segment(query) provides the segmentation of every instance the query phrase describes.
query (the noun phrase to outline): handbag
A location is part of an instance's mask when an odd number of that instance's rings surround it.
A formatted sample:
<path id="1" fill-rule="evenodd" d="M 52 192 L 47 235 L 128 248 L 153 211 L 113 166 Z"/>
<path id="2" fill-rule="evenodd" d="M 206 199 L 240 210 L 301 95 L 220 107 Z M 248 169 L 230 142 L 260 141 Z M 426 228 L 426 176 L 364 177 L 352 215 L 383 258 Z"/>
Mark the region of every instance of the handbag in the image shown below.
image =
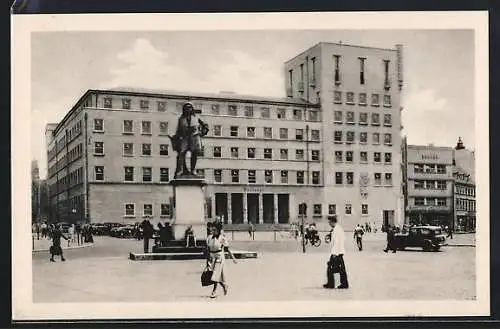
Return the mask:
<path id="1" fill-rule="evenodd" d="M 213 271 L 209 270 L 208 267 L 202 272 L 201 277 L 201 285 L 204 286 L 208 286 L 214 284 L 214 280 L 213 282 L 212 279 Z"/>

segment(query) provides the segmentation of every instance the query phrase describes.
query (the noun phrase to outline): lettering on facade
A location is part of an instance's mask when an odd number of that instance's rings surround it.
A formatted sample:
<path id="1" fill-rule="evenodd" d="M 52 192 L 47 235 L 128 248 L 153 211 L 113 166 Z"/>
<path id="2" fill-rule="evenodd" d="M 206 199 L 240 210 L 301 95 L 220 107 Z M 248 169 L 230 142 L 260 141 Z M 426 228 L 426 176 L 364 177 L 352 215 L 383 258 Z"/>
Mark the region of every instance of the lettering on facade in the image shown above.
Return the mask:
<path id="1" fill-rule="evenodd" d="M 254 187 L 246 187 L 242 189 L 245 191 L 243 192 L 248 193 L 262 193 L 263 191 L 263 189 L 262 188 Z"/>
<path id="2" fill-rule="evenodd" d="M 437 154 L 422 154 L 421 156 L 422 160 L 438 160 L 439 158 Z"/>

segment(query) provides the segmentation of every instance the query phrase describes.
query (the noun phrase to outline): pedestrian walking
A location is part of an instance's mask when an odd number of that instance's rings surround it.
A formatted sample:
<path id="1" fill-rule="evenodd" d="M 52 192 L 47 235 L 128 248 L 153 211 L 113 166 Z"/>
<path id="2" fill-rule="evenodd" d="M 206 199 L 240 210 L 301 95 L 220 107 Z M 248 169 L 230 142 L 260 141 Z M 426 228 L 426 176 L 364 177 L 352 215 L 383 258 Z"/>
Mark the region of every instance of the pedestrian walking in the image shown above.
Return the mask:
<path id="1" fill-rule="evenodd" d="M 362 240 L 363 234 L 364 236 L 364 231 L 362 227 L 361 227 L 359 223 L 356 228 L 354 230 L 354 238 L 356 241 L 357 246 L 360 252 L 363 248 Z"/>
<path id="2" fill-rule="evenodd" d="M 349 288 L 347 273 L 343 257 L 345 253 L 345 234 L 343 229 L 338 223 L 337 216 L 329 216 L 328 220 L 330 225 L 332 229 L 332 237 L 330 254 L 330 258 L 327 264 L 327 283 L 323 285 L 324 288 L 331 289 L 335 288 L 335 278 L 334 274 L 339 272 L 340 278 L 340 284 L 336 289 L 345 289 Z"/>
<path id="3" fill-rule="evenodd" d="M 144 245 L 143 243 L 144 249 L 144 253 L 148 253 L 149 251 L 149 241 L 153 236 L 154 232 L 154 228 L 152 224 L 151 224 L 149 220 L 145 219 L 141 224 L 141 227 L 143 231 L 143 237 Z"/>
<path id="4" fill-rule="evenodd" d="M 249 222 L 248 231 L 250 239 L 251 238 L 253 237 L 254 227 L 252 222 Z"/>
<path id="5" fill-rule="evenodd" d="M 68 237 L 66 237 L 62 232 L 60 227 L 55 226 L 57 225 L 53 225 L 51 232 L 52 241 L 52 245 L 50 248 L 50 252 L 51 256 L 50 260 L 51 262 L 55 262 L 54 256 L 60 255 L 59 256 L 61 257 L 61 261 L 65 261 L 66 260 L 63 255 L 63 251 L 61 245 L 61 237 L 68 241 Z"/>
<path id="6" fill-rule="evenodd" d="M 213 283 L 213 289 L 209 298 L 216 298 L 217 296 L 216 292 L 219 284 L 222 287 L 224 295 L 227 295 L 228 291 L 224 269 L 225 263 L 225 252 L 226 250 L 234 263 L 238 263 L 230 250 L 228 242 L 223 233 L 223 228 L 222 223 L 218 222 L 210 225 L 210 233 L 207 239 L 207 265 L 205 271 L 211 271 L 212 273 L 211 279 Z"/>
<path id="7" fill-rule="evenodd" d="M 453 239 L 453 229 L 452 231 L 451 227 L 446 226 L 446 230 L 448 234 L 447 233 L 447 238 Z"/>
<path id="8" fill-rule="evenodd" d="M 392 253 L 396 253 L 395 238 L 394 239 L 395 232 L 395 228 L 391 226 L 386 227 L 387 244 L 386 248 L 383 250 L 386 254 L 390 249 L 392 252 Z"/>

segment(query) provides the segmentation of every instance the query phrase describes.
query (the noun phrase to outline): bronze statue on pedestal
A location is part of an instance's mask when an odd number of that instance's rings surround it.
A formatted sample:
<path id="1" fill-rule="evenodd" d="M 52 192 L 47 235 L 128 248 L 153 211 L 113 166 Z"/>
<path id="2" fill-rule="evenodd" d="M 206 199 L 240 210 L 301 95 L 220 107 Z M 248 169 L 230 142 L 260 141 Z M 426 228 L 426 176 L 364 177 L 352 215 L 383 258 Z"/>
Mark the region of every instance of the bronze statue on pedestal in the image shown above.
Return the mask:
<path id="1" fill-rule="evenodd" d="M 187 177 L 197 177 L 196 172 L 196 168 L 197 158 L 200 154 L 202 149 L 202 144 L 201 137 L 206 136 L 209 130 L 208 126 L 205 122 L 198 118 L 196 114 L 201 112 L 194 109 L 193 104 L 188 102 L 183 105 L 182 111 L 182 115 L 179 117 L 176 132 L 174 136 L 168 136 L 171 140 L 173 150 L 177 152 L 177 163 L 174 178 Z M 188 151 L 191 153 L 190 168 L 187 167 L 186 162 L 186 156 Z"/>

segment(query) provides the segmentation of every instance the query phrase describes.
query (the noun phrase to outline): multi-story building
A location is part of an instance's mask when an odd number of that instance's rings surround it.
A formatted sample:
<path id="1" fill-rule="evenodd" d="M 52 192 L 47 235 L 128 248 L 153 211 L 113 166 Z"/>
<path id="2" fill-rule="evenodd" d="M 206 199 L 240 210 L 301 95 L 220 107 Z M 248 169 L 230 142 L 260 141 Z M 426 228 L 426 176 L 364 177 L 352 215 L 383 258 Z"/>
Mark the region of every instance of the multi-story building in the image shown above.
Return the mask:
<path id="1" fill-rule="evenodd" d="M 304 99 L 309 102 L 317 103 L 321 105 L 323 138 L 322 151 L 324 157 L 322 163 L 322 172 L 327 173 L 324 178 L 324 198 L 321 203 L 328 205 L 328 213 L 338 213 L 345 227 L 352 227 L 358 222 L 375 222 L 378 228 L 383 224 L 401 224 L 403 217 L 403 207 L 401 155 L 401 91 L 403 86 L 402 45 L 397 45 L 395 49 L 385 49 L 329 43 L 320 43 L 285 63 L 286 84 L 288 96 Z"/>
<path id="2" fill-rule="evenodd" d="M 454 220 L 453 227 L 455 231 L 467 231 L 465 232 L 475 231 L 476 223 L 476 201 L 475 178 L 475 153 L 466 149 L 460 137 L 454 150 L 454 169 L 453 173 L 454 181 Z"/>
<path id="3" fill-rule="evenodd" d="M 38 163 L 36 160 L 32 160 L 31 165 L 31 178 L 32 182 L 31 187 L 31 195 L 32 217 L 32 221 L 36 221 L 39 220 L 40 212 L 40 188 L 41 184 L 40 180 Z"/>
<path id="4" fill-rule="evenodd" d="M 169 182 L 175 169 L 175 153 L 171 149 L 168 135 L 173 133 L 184 102 L 191 101 L 210 127 L 209 135 L 203 139 L 203 155 L 198 161 L 198 173 L 204 176 L 208 184 L 205 190 L 207 219 L 222 214 L 226 223 L 238 224 L 246 222 L 284 224 L 297 220 L 299 202 L 308 204 L 308 220 L 319 219 L 329 214 L 339 214 L 347 230 L 359 223 L 393 223 L 402 216 L 400 133 L 401 121 L 400 90 L 402 85 L 401 62 L 401 46 L 394 50 L 320 43 L 284 65 L 293 80 L 288 80 L 287 98 L 267 98 L 226 93 L 216 94 L 194 94 L 121 88 L 110 90 L 88 90 L 60 122 L 47 128 L 49 181 L 52 221 L 76 220 L 136 222 L 147 216 L 153 221 L 171 218 L 174 205 L 173 192 Z M 300 82 L 293 72 L 302 67 Z"/>
<path id="5" fill-rule="evenodd" d="M 453 148 L 449 147 L 438 147 L 431 145 L 423 146 L 411 145 L 407 145 L 406 152 L 402 153 L 406 156 L 405 161 L 407 170 L 406 177 L 406 224 L 414 224 L 450 225 L 453 217 Z"/>

